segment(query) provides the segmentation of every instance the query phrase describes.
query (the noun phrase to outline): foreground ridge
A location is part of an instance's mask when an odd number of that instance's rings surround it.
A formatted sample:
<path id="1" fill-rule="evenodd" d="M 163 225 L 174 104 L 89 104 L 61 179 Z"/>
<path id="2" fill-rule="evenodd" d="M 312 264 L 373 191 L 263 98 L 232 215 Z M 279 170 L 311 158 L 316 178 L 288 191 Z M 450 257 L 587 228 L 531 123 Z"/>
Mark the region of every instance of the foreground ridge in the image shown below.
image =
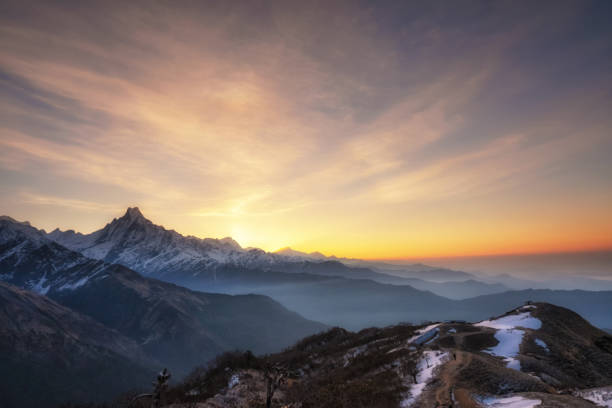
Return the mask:
<path id="1" fill-rule="evenodd" d="M 262 406 L 267 397 L 265 367 L 271 364 L 283 368 L 288 375 L 287 379 L 273 395 L 274 406 L 307 407 L 507 407 L 520 408 L 543 407 L 593 407 L 591 401 L 608 406 L 612 390 L 612 337 L 594 327 L 572 311 L 545 303 L 533 303 L 514 309 L 504 315 L 474 324 L 460 321 L 450 321 L 419 326 L 399 325 L 381 329 L 373 328 L 354 333 L 338 328 L 305 339 L 283 353 L 257 358 L 246 354 L 236 353 L 223 355 L 207 370 L 197 371 L 184 382 L 169 391 L 166 401 L 174 407 L 186 407 L 199 402 L 198 407 L 241 407 Z"/>

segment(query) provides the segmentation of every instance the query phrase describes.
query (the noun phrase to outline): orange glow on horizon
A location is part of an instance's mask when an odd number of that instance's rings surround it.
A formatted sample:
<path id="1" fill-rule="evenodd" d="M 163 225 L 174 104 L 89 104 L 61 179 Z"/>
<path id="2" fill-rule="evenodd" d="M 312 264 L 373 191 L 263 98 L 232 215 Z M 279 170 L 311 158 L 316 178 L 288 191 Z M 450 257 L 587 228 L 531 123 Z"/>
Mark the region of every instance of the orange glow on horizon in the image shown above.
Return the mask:
<path id="1" fill-rule="evenodd" d="M 198 7 L 197 3 L 157 4 L 144 10 L 136 3 L 97 2 L 81 9 L 61 3 L 43 7 L 25 7 L 17 13 L 0 15 L 0 61 L 3 85 L 0 89 L 0 212 L 48 230 L 58 227 L 89 233 L 136 204 L 152 222 L 198 237 L 233 237 L 244 247 L 252 246 L 271 251 L 284 247 L 354 258 L 385 259 L 595 250 L 612 247 L 612 123 L 609 75 L 600 69 L 608 65 L 608 45 L 594 29 L 586 32 L 576 5 L 567 4 L 545 24 L 531 9 L 509 11 L 504 3 L 494 9 L 499 15 L 472 22 L 474 28 L 457 35 L 458 29 L 440 25 L 442 9 L 407 2 L 399 19 L 382 8 L 380 14 L 341 1 L 313 7 L 311 2 L 278 2 L 262 8 L 249 1 L 237 6 L 221 2 L 218 7 Z M 561 38 L 561 32 L 575 39 L 570 45 L 563 40 L 551 47 L 547 39 Z M 83 24 L 95 14 L 96 25 Z M 541 14 L 549 8 L 533 3 Z"/>
<path id="2" fill-rule="evenodd" d="M 536 255 L 545 255 L 574 254 L 600 252 L 612 251 L 612 243 L 605 245 L 564 246 L 554 247 L 543 246 L 535 247 L 517 247 L 488 251 L 490 252 L 479 250 L 468 251 L 447 250 L 443 248 L 434 249 L 427 251 L 416 253 L 409 250 L 403 252 L 399 255 L 393 252 L 388 252 L 382 251 L 371 256 L 365 255 L 363 252 L 326 250 L 322 248 L 307 248 L 291 247 L 291 249 L 306 253 L 319 252 L 327 256 L 335 256 L 341 258 L 349 258 L 360 259 L 368 261 L 407 261 L 423 259 L 464 258 L 479 257 L 513 256 Z M 282 247 L 275 250 L 284 248 Z"/>

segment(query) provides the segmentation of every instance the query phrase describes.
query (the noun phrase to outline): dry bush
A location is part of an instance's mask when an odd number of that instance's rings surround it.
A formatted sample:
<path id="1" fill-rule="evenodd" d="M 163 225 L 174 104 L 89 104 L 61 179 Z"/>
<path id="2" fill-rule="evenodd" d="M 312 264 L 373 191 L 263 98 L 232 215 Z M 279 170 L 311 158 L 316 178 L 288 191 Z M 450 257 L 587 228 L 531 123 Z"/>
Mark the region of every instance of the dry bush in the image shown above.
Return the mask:
<path id="1" fill-rule="evenodd" d="M 206 366 L 200 366 L 195 369 L 179 384 L 169 389 L 166 395 L 166 401 L 174 403 L 190 403 L 201 402 L 219 393 L 222 389 L 226 388 L 232 373 L 238 370 L 249 369 L 259 369 L 263 368 L 262 359 L 255 356 L 249 351 L 243 352 L 233 351 L 231 352 L 226 352 L 218 356 Z"/>

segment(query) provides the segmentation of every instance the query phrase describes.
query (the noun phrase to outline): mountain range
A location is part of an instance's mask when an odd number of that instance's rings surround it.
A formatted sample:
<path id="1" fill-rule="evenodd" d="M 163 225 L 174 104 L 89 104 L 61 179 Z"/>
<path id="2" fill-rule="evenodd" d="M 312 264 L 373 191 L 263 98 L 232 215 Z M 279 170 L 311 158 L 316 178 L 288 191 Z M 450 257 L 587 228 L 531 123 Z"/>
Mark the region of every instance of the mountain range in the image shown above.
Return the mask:
<path id="1" fill-rule="evenodd" d="M 326 326 L 305 319 L 271 299 L 261 295 L 230 295 L 198 292 L 154 279 L 144 277 L 125 266 L 88 258 L 79 253 L 66 248 L 49 239 L 40 231 L 25 223 L 20 223 L 4 216 L 0 221 L 0 281 L 4 281 L 4 289 L 16 293 L 18 287 L 43 295 L 51 301 L 37 303 L 56 309 L 61 305 L 81 317 L 81 327 L 93 322 L 130 340 L 130 344 L 135 345 L 148 363 L 149 370 L 163 366 L 169 367 L 178 375 L 185 373 L 197 362 L 205 362 L 224 350 L 249 349 L 259 353 L 274 351 L 290 345 L 302 336 L 323 330 Z M 31 310 L 34 319 L 45 320 L 51 313 L 41 307 Z M 3 307 L 20 309 L 17 296 L 3 298 Z M 10 346 L 1 357 L 10 357 Z M 3 336 L 19 338 L 8 334 L 3 326 Z M 91 327 L 92 332 L 100 331 L 97 325 Z M 23 346 L 25 352 L 32 349 Z"/>
<path id="2" fill-rule="evenodd" d="M 55 230 L 46 235 L 51 239 L 88 257 L 125 265 L 142 274 L 182 284 L 186 280 L 196 276 L 199 281 L 214 286 L 216 291 L 247 291 L 258 288 L 266 278 L 258 272 L 279 272 L 299 274 L 308 274 L 356 279 L 369 279 L 382 283 L 409 285 L 443 295 L 454 295 L 462 298 L 507 290 L 503 285 L 476 282 L 474 276 L 460 271 L 447 270 L 419 265 L 417 270 L 410 268 L 411 276 L 402 277 L 375 271 L 370 268 L 349 264 L 355 260 L 343 260 L 333 257 L 326 257 L 319 253 L 306 254 L 286 248 L 275 253 L 266 252 L 256 248 L 243 249 L 237 242 L 230 238 L 216 239 L 185 236 L 157 225 L 145 218 L 138 208 L 129 208 L 122 217 L 114 219 L 103 228 L 90 234 L 82 234 L 71 230 L 65 231 Z M 244 274 L 238 279 L 231 275 L 247 269 L 258 273 Z M 287 275 L 286 280 L 293 279 Z M 435 282 L 441 279 L 445 282 Z"/>
<path id="3" fill-rule="evenodd" d="M 382 326 L 401 321 L 417 322 L 426 320 L 447 319 L 477 320 L 502 312 L 510 305 L 527 300 L 549 301 L 560 305 L 574 308 L 600 327 L 612 327 L 612 318 L 607 311 L 612 309 L 612 297 L 609 292 L 533 290 L 510 291 L 504 284 L 476 280 L 475 276 L 467 273 L 423 265 L 395 266 L 373 262 L 324 257 L 320 254 L 305 254 L 288 249 L 273 254 L 259 249 L 244 249 L 231 238 L 217 239 L 188 237 L 154 224 L 143 215 L 138 208 L 129 208 L 123 216 L 113 220 L 100 230 L 85 235 L 71 231 L 54 230 L 46 236 L 58 243 L 92 258 L 123 265 L 142 274 L 196 290 L 235 294 L 258 293 L 270 296 L 289 308 L 310 319 L 351 329 L 359 329 L 373 325 Z M 380 269 L 395 273 L 382 273 Z M 363 265 L 380 268 L 375 270 Z"/>

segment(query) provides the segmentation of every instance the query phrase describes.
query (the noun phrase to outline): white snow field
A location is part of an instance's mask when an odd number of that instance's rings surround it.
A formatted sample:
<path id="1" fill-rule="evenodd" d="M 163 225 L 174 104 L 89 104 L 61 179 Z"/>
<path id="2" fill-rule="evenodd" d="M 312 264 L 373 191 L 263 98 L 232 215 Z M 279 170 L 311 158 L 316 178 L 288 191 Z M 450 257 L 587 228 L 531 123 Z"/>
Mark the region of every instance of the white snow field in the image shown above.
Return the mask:
<path id="1" fill-rule="evenodd" d="M 351 362 L 354 359 L 362 353 L 367 349 L 367 344 L 365 345 L 359 346 L 349 350 L 344 356 L 343 358 L 344 362 L 344 367 L 347 367 Z"/>
<path id="2" fill-rule="evenodd" d="M 612 385 L 607 387 L 595 388 L 583 390 L 579 390 L 573 394 L 575 395 L 592 402 L 600 407 L 612 408 Z"/>
<path id="3" fill-rule="evenodd" d="M 535 341 L 536 344 L 544 349 L 548 352 L 550 351 L 547 345 L 543 340 L 536 338 Z"/>
<path id="4" fill-rule="evenodd" d="M 475 324 L 476 326 L 488 327 L 500 330 L 507 329 L 513 329 L 519 327 L 532 329 L 536 330 L 541 328 L 541 322 L 539 319 L 532 317 L 530 312 L 526 312 L 515 315 L 509 315 L 496 319 L 483 321 Z"/>
<path id="5" fill-rule="evenodd" d="M 492 397 L 482 399 L 481 402 L 484 407 L 495 408 L 533 408 L 542 403 L 542 401 L 538 399 L 528 399 L 521 396 L 516 396 L 512 397 L 508 397 L 504 398 Z"/>
<path id="6" fill-rule="evenodd" d="M 432 351 L 428 350 L 423 352 L 423 354 L 417 365 L 418 374 L 416 376 L 417 384 L 410 384 L 410 396 L 404 399 L 399 405 L 403 408 L 411 407 L 414 404 L 425 388 L 428 383 L 434 376 L 434 371 L 440 366 L 448 360 L 450 356 L 448 352 L 436 351 Z"/>
<path id="7" fill-rule="evenodd" d="M 507 367 L 521 371 L 520 361 L 516 357 L 519 353 L 519 349 L 523 339 L 524 331 L 517 328 L 525 328 L 537 330 L 541 327 L 541 321 L 531 316 L 530 312 L 525 312 L 515 315 L 510 315 L 504 316 L 498 319 L 488 320 L 475 324 L 475 326 L 487 327 L 496 329 L 495 337 L 499 343 L 495 346 L 484 351 L 496 356 L 504 357 Z"/>
<path id="8" fill-rule="evenodd" d="M 436 323 L 425 327 L 416 331 L 416 335 L 415 335 L 408 340 L 408 344 L 414 344 L 419 345 L 428 341 L 437 335 L 439 328 L 440 323 Z"/>

